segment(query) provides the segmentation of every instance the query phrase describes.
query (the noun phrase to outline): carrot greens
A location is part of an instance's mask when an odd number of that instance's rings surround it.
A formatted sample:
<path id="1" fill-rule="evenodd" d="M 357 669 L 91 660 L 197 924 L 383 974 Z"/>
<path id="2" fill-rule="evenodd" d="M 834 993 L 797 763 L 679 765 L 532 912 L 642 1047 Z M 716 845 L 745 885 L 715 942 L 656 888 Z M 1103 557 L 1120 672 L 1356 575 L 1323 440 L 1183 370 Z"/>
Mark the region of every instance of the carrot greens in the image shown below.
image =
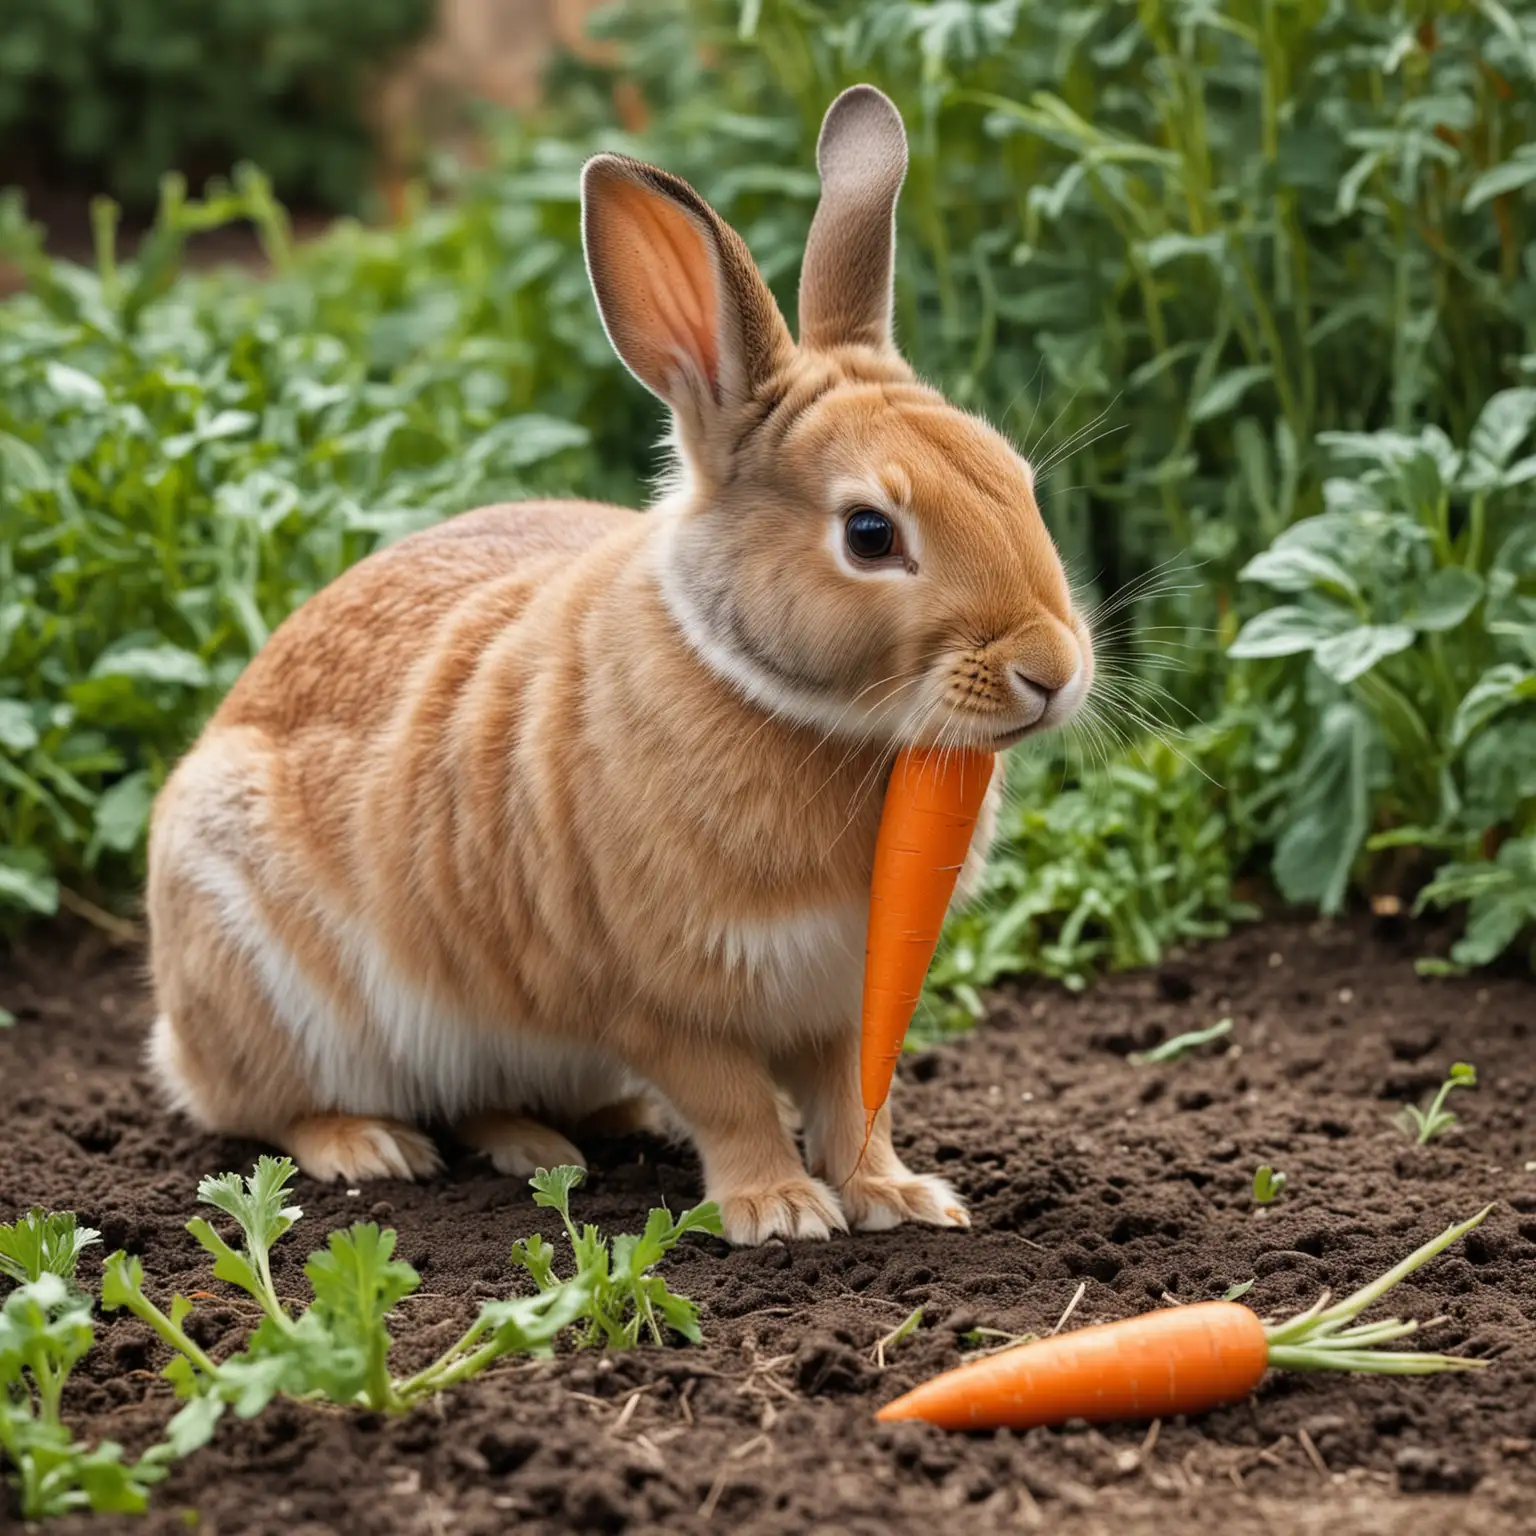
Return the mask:
<path id="1" fill-rule="evenodd" d="M 594 1225 L 574 1226 L 568 1201 L 584 1174 L 573 1166 L 539 1171 L 531 1181 L 536 1204 L 558 1211 L 569 1235 L 575 1266 L 563 1280 L 554 1273 L 554 1248 L 538 1235 L 516 1245 L 512 1261 L 534 1276 L 536 1293 L 483 1303 L 469 1327 L 432 1362 L 408 1377 L 392 1374 L 390 1321 L 398 1305 L 420 1287 L 416 1269 L 395 1256 L 397 1233 L 368 1222 L 333 1231 L 303 1267 L 313 1296 L 301 1309 L 279 1293 L 270 1268 L 272 1247 L 303 1217 L 288 1188 L 297 1170 L 289 1159 L 263 1156 L 248 1177 L 229 1174 L 202 1180 L 198 1200 L 233 1218 L 239 1233 L 232 1244 L 200 1216 L 187 1229 L 212 1258 L 214 1276 L 245 1291 L 260 1309 L 260 1320 L 239 1352 L 217 1360 L 185 1327 L 194 1303 L 176 1294 L 164 1308 L 149 1297 L 142 1260 L 119 1250 L 105 1260 L 100 1296 L 102 1309 L 130 1311 L 172 1351 L 163 1373 L 183 1402 L 159 1442 L 132 1463 L 112 1441 L 89 1447 L 76 1441 L 59 1414 L 64 1382 L 95 1341 L 92 1298 L 73 1280 L 81 1252 L 100 1237 L 70 1214 L 34 1210 L 0 1230 L 0 1275 L 18 1283 L 0 1310 L 0 1459 L 9 1464 L 24 1519 L 77 1511 L 138 1512 L 172 1461 L 206 1445 L 226 1411 L 251 1419 L 278 1394 L 400 1413 L 481 1372 L 506 1355 L 548 1356 L 564 1330 L 574 1329 L 577 1344 L 627 1348 L 645 1336 L 662 1344 L 670 1331 L 696 1343 L 701 1336 L 695 1305 L 671 1292 L 653 1268 L 688 1232 L 719 1232 L 717 1208 L 707 1203 L 679 1214 L 653 1210 L 642 1235 L 604 1238 Z"/>
<path id="2" fill-rule="evenodd" d="M 273 1287 L 269 1249 L 303 1214 L 287 1201 L 295 1167 L 288 1158 L 263 1157 L 245 1180 L 231 1174 L 202 1182 L 198 1198 L 236 1219 L 242 1246 L 233 1248 L 201 1217 L 189 1222 L 188 1230 L 215 1259 L 214 1275 L 248 1292 L 263 1312 L 243 1351 L 216 1364 L 181 1327 L 192 1306 L 178 1295 L 165 1312 L 147 1297 L 141 1262 L 120 1252 L 107 1259 L 102 1298 L 105 1308 L 126 1308 L 156 1332 L 175 1354 L 165 1373 L 183 1395 L 207 1396 L 249 1418 L 279 1394 L 401 1412 L 447 1386 L 469 1379 L 506 1354 L 548 1355 L 562 1331 L 575 1325 L 579 1342 L 621 1347 L 637 1344 L 642 1328 L 660 1344 L 668 1327 L 694 1342 L 700 1337 L 693 1303 L 673 1295 L 652 1268 L 687 1231 L 719 1232 L 718 1212 L 709 1204 L 672 1216 L 653 1210 L 643 1236 L 606 1239 L 589 1223 L 578 1232 L 569 1215 L 569 1194 L 583 1177 L 580 1168 L 541 1169 L 531 1181 L 536 1204 L 558 1210 L 570 1236 L 576 1266 L 565 1280 L 554 1276 L 553 1249 L 538 1235 L 514 1246 L 512 1262 L 528 1270 L 538 1286 L 537 1294 L 484 1303 L 469 1328 L 434 1361 L 407 1378 L 394 1377 L 389 1368 L 391 1314 L 421 1283 L 415 1268 L 395 1257 L 396 1233 L 370 1222 L 329 1233 L 326 1249 L 312 1254 L 304 1268 L 314 1299 L 295 1313 Z"/>

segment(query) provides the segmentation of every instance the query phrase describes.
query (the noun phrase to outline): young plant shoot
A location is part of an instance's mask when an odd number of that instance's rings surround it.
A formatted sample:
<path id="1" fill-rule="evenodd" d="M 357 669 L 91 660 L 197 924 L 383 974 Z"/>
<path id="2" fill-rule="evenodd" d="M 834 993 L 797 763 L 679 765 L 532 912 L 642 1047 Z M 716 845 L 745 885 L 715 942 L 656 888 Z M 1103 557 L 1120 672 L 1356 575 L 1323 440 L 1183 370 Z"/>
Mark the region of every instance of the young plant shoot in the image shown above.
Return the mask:
<path id="1" fill-rule="evenodd" d="M 164 1312 L 145 1295 L 141 1262 L 120 1252 L 107 1259 L 102 1298 L 104 1308 L 124 1307 L 149 1326 L 176 1354 L 165 1373 L 183 1395 L 205 1396 L 249 1418 L 279 1394 L 400 1413 L 441 1390 L 478 1374 L 505 1354 L 548 1355 L 562 1330 L 584 1323 L 579 1342 L 624 1347 L 637 1343 L 643 1327 L 658 1344 L 666 1326 L 697 1342 L 697 1313 L 689 1301 L 671 1294 L 652 1268 L 687 1231 L 719 1232 L 715 1207 L 699 1206 L 674 1219 L 666 1211 L 652 1211 L 644 1236 L 605 1239 L 589 1224 L 578 1233 L 569 1216 L 568 1196 L 583 1175 L 576 1167 L 539 1172 L 532 1181 L 536 1203 L 558 1209 L 570 1235 L 577 1265 L 566 1280 L 553 1276 L 552 1249 L 537 1236 L 517 1245 L 512 1259 L 533 1274 L 540 1290 L 531 1296 L 485 1303 L 472 1325 L 431 1363 L 407 1378 L 390 1373 L 390 1313 L 421 1284 L 416 1269 L 394 1257 L 396 1233 L 365 1222 L 329 1234 L 326 1249 L 312 1254 L 304 1267 L 314 1298 L 298 1316 L 292 1315 L 271 1282 L 270 1248 L 303 1214 L 286 1201 L 295 1166 L 288 1158 L 263 1157 L 245 1180 L 233 1174 L 202 1181 L 198 1198 L 234 1217 L 242 1233 L 241 1248 L 230 1247 L 202 1217 L 188 1223 L 188 1230 L 215 1259 L 214 1275 L 248 1292 L 264 1314 L 244 1351 L 216 1364 L 182 1328 L 192 1305 L 179 1295 Z"/>
<path id="2" fill-rule="evenodd" d="M 1306 1312 L 1284 1323 L 1267 1325 L 1246 1306 L 1226 1300 L 1180 1306 L 1036 1340 L 958 1367 L 921 1385 L 879 1410 L 879 1420 L 920 1419 L 948 1429 L 1026 1428 L 1054 1425 L 1076 1418 L 1097 1422 L 1195 1414 L 1245 1399 L 1269 1370 L 1417 1374 L 1480 1369 L 1487 1361 L 1437 1354 L 1382 1350 L 1379 1346 L 1412 1335 L 1419 1325 L 1412 1321 L 1357 1322 L 1361 1314 L 1401 1281 L 1478 1226 L 1492 1210 L 1491 1205 L 1469 1220 L 1450 1227 L 1375 1281 L 1332 1306 L 1326 1293 Z"/>
<path id="3" fill-rule="evenodd" d="M 1457 1116 L 1443 1108 L 1452 1089 L 1476 1087 L 1477 1080 L 1475 1068 L 1471 1064 L 1456 1061 L 1452 1066 L 1446 1079 L 1426 1107 L 1422 1109 L 1414 1105 L 1405 1106 L 1398 1115 L 1398 1125 L 1421 1146 L 1452 1128 L 1457 1122 Z"/>
<path id="4" fill-rule="evenodd" d="M 1256 1204 L 1262 1207 L 1270 1205 L 1279 1199 L 1287 1184 L 1287 1175 L 1265 1164 L 1256 1168 L 1252 1188 L 1253 1198 Z"/>

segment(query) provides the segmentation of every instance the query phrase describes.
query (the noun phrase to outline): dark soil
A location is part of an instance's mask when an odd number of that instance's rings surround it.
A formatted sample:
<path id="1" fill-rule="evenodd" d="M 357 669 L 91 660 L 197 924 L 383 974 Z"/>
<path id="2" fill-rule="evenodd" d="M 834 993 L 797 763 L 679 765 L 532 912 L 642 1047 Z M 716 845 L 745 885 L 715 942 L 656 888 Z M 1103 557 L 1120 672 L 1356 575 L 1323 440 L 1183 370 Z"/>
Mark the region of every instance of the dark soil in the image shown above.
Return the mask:
<path id="1" fill-rule="evenodd" d="M 1510 1532 L 1529 1529 L 1536 1486 L 1536 1054 L 1536 989 L 1520 978 L 1421 982 L 1407 941 L 1358 922 L 1324 930 L 1270 923 L 1162 969 L 1112 980 L 1079 999 L 1042 986 L 1002 997 L 974 1035 L 906 1061 L 898 1106 L 899 1137 L 916 1167 L 943 1169 L 972 1202 L 971 1232 L 913 1230 L 738 1252 L 701 1238 L 669 1261 L 670 1284 L 702 1304 L 706 1345 L 504 1366 L 404 1420 L 279 1402 L 252 1423 L 225 1422 L 212 1445 L 178 1467 L 145 1522 L 63 1521 L 54 1530 L 132 1529 L 220 1533 L 763 1532 L 1178 1532 Z M 1423 1379 L 1271 1377 L 1248 1404 L 1147 1434 L 1145 1426 L 952 1436 L 918 1425 L 876 1426 L 875 1406 L 959 1357 L 959 1335 L 977 1324 L 1017 1332 L 1050 1329 L 1084 1282 L 1072 1325 L 1215 1295 L 1252 1277 L 1251 1305 L 1270 1315 L 1355 1286 L 1487 1200 L 1500 1202 L 1484 1228 L 1399 1291 L 1400 1311 L 1443 1318 L 1432 1344 L 1492 1360 L 1484 1373 Z M 200 1174 L 248 1166 L 259 1148 L 200 1137 L 160 1111 L 138 1062 L 145 1014 L 134 961 L 52 935 L 0 967 L 0 1000 L 20 1021 L 0 1036 L 0 1216 L 34 1202 L 77 1211 L 115 1246 L 141 1254 L 155 1288 L 225 1292 L 184 1230 Z M 425 1358 L 458 1332 L 483 1296 L 510 1293 L 509 1244 L 537 1228 L 556 1236 L 519 1185 L 463 1158 L 429 1185 L 373 1185 L 356 1194 L 299 1181 L 305 1220 L 280 1246 L 279 1288 L 303 1295 L 302 1258 L 329 1228 L 368 1214 L 393 1225 L 424 1286 L 396 1317 L 397 1365 Z M 173 1410 L 160 1349 L 136 1322 L 108 1318 L 65 1403 L 81 1433 L 143 1446 Z M 589 1146 L 597 1172 L 576 1197 L 580 1216 L 634 1231 L 650 1205 L 698 1197 L 695 1165 L 656 1143 Z M 1482 1084 L 1454 1098 L 1461 1125 L 1429 1148 L 1415 1148 L 1392 1122 L 1397 1105 L 1432 1090 L 1453 1058 L 1475 1061 Z M 1233 1043 L 1167 1067 L 1134 1066 L 1127 1053 L 1230 1014 Z M 196 1336 L 216 1354 L 237 1347 L 249 1314 L 231 1300 L 201 1303 Z M 1268 1161 L 1291 1179 L 1279 1204 L 1260 1213 L 1248 1193 L 1255 1164 Z M 872 1346 L 920 1303 L 925 1323 L 877 1369 Z M 92 1249 L 81 1276 L 94 1285 L 102 1250 Z"/>

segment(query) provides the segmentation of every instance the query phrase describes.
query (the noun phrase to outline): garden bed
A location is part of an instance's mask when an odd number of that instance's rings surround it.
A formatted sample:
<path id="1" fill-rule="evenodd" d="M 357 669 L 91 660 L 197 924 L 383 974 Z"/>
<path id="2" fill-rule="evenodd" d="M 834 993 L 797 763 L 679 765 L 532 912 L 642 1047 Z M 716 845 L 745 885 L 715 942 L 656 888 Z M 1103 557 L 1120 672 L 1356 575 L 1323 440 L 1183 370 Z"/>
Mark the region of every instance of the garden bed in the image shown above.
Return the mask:
<path id="1" fill-rule="evenodd" d="M 740 1530 L 763 1533 L 993 1531 L 1365 1532 L 1526 1530 L 1536 1493 L 1536 1171 L 1535 988 L 1518 978 L 1423 982 L 1413 972 L 1411 939 L 1359 920 L 1325 929 L 1268 923 L 1153 972 L 1116 978 L 1077 998 L 1043 985 L 1000 997 L 977 1032 L 904 1063 L 898 1134 L 915 1166 L 943 1170 L 971 1201 L 971 1232 L 901 1231 L 742 1252 L 696 1237 L 667 1262 L 668 1282 L 703 1308 L 704 1346 L 506 1365 L 405 1419 L 277 1403 L 250 1424 L 230 1420 L 156 1492 L 146 1521 L 64 1520 L 49 1529 L 183 1531 L 261 1533 Z M 1255 1283 L 1246 1300 L 1269 1315 L 1363 1282 L 1454 1219 L 1498 1201 L 1486 1226 L 1400 1289 L 1398 1311 L 1446 1318 L 1425 1345 L 1494 1359 L 1485 1373 L 1437 1378 L 1271 1378 L 1250 1403 L 1147 1435 L 1144 1427 L 954 1437 L 918 1425 L 876 1426 L 876 1405 L 958 1358 L 959 1336 L 976 1325 L 1016 1332 L 1049 1330 L 1085 1281 L 1071 1326 Z M 142 1254 L 153 1291 L 217 1290 L 194 1317 L 197 1340 L 216 1356 L 235 1346 L 252 1320 L 184 1230 L 201 1174 L 248 1167 L 259 1148 L 198 1136 L 159 1110 L 140 1064 L 145 1009 L 137 956 L 55 932 L 0 963 L 0 1000 L 19 1020 L 0 1036 L 0 1220 L 33 1202 L 75 1210 L 114 1247 Z M 512 1291 L 511 1241 L 556 1224 L 519 1183 L 459 1157 L 439 1180 L 347 1191 L 298 1181 L 306 1221 L 276 1248 L 278 1290 L 302 1292 L 299 1264 L 327 1229 L 370 1215 L 400 1230 L 399 1252 L 424 1278 L 394 1320 L 398 1364 L 424 1359 L 461 1330 L 483 1298 Z M 145 1445 L 173 1410 L 160 1350 L 139 1323 L 112 1315 L 66 1397 L 66 1413 L 83 1435 Z M 699 1193 L 692 1160 L 651 1141 L 588 1147 L 596 1171 L 572 1207 L 610 1232 L 636 1229 L 653 1203 L 689 1204 Z M 1459 1127 L 1421 1149 L 1393 1123 L 1397 1107 L 1432 1090 L 1453 1058 L 1475 1062 L 1482 1083 L 1453 1097 Z M 1166 1066 L 1132 1065 L 1129 1052 L 1229 1015 L 1229 1040 Z M 1251 1175 L 1265 1161 L 1290 1177 L 1277 1205 L 1255 1209 Z M 876 1365 L 874 1344 L 921 1304 L 924 1325 Z M 102 1249 L 89 1249 L 80 1276 L 95 1289 Z"/>

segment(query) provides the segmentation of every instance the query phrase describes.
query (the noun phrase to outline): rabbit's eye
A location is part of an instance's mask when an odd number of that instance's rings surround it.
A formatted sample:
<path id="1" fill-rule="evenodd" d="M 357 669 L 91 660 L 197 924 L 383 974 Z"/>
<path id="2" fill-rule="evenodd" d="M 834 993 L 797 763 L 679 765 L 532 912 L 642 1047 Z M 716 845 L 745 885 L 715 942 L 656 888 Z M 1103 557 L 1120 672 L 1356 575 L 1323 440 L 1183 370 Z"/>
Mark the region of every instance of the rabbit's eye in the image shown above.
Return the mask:
<path id="1" fill-rule="evenodd" d="M 891 519 L 881 512 L 868 508 L 858 508 L 848 516 L 845 526 L 845 537 L 849 552 L 857 559 L 863 561 L 877 561 L 888 557 L 896 550 L 897 538 L 896 529 Z"/>

